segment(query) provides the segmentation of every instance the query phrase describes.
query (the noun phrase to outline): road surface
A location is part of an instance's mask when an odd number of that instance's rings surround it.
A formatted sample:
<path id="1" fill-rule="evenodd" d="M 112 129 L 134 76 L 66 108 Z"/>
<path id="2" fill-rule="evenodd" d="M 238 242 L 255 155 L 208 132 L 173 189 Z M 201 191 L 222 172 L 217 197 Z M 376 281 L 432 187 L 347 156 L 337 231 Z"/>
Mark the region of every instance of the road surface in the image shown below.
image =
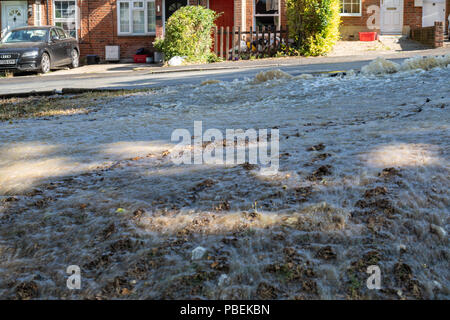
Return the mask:
<path id="1" fill-rule="evenodd" d="M 162 67 L 157 74 L 148 70 L 113 71 L 98 73 L 77 73 L 75 69 L 68 72 L 57 72 L 43 76 L 22 76 L 0 79 L 0 94 L 22 93 L 36 91 L 60 90 L 64 88 L 134 89 L 150 87 L 160 87 L 183 84 L 196 83 L 209 79 L 215 79 L 225 81 L 230 81 L 247 77 L 253 77 L 262 70 L 277 68 L 294 75 L 305 73 L 327 72 L 334 71 L 358 70 L 376 57 L 370 56 L 360 56 L 356 57 L 332 57 L 266 60 L 250 62 L 246 65 L 235 63 L 240 69 L 207 69 L 216 66 L 211 65 L 200 71 L 195 65 L 193 71 L 173 72 L 159 72 L 171 69 Z M 445 54 L 450 52 L 449 48 L 413 53 L 401 53 L 394 55 L 386 56 L 386 58 L 399 57 L 390 60 L 400 62 L 413 55 L 430 55 Z M 228 62 L 227 66 L 232 65 Z"/>

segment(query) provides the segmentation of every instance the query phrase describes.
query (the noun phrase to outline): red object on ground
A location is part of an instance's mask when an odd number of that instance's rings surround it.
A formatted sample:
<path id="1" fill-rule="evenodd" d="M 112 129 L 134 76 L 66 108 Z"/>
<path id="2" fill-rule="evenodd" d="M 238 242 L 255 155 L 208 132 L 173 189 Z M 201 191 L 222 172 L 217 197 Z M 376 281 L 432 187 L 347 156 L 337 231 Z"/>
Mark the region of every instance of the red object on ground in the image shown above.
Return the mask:
<path id="1" fill-rule="evenodd" d="M 359 32 L 359 37 L 360 41 L 373 41 L 377 40 L 377 32 Z"/>
<path id="2" fill-rule="evenodd" d="M 149 56 L 145 54 L 146 55 L 134 55 L 133 58 L 135 63 L 146 63 L 146 58 Z"/>

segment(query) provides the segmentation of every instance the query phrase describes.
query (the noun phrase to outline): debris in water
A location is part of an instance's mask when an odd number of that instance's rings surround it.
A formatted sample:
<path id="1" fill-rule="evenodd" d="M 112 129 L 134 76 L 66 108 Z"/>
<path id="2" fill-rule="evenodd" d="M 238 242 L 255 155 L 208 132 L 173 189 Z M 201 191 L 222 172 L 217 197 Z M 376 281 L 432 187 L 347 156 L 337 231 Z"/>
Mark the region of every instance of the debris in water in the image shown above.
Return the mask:
<path id="1" fill-rule="evenodd" d="M 205 180 L 197 184 L 193 189 L 195 191 L 201 191 L 212 186 L 216 184 L 216 182 L 210 179 L 205 179 Z"/>
<path id="2" fill-rule="evenodd" d="M 333 250 L 331 246 L 326 246 L 319 249 L 316 254 L 316 257 L 321 259 L 328 260 L 336 259 L 336 254 Z"/>
<path id="3" fill-rule="evenodd" d="M 212 80 L 206 80 L 201 83 L 201 86 L 216 84 L 220 83 L 222 81 L 218 80 L 210 79 Z"/>
<path id="4" fill-rule="evenodd" d="M 319 144 L 312 146 L 307 149 L 307 151 L 320 151 L 325 149 L 325 145 L 323 143 L 319 143 Z"/>
<path id="5" fill-rule="evenodd" d="M 110 246 L 111 250 L 115 252 L 116 251 L 129 251 L 133 246 L 133 244 L 130 238 L 126 237 L 127 238 L 120 239 L 114 243 Z"/>
<path id="6" fill-rule="evenodd" d="M 115 225 L 114 223 L 111 223 L 108 227 L 103 230 L 101 235 L 103 239 L 104 240 L 108 239 L 115 231 L 116 230 Z"/>
<path id="7" fill-rule="evenodd" d="M 255 164 L 251 164 L 247 162 L 246 161 L 243 165 L 242 163 L 242 166 L 244 169 L 249 171 L 252 170 L 256 169 L 258 166 Z"/>
<path id="8" fill-rule="evenodd" d="M 19 201 L 19 199 L 15 197 L 8 197 L 3 200 L 5 202 L 15 202 Z"/>
<path id="9" fill-rule="evenodd" d="M 278 297 L 278 290 L 273 286 L 267 283 L 263 282 L 258 285 L 256 292 L 258 298 L 264 300 L 272 300 Z"/>
<path id="10" fill-rule="evenodd" d="M 329 153 L 323 153 L 316 155 L 312 160 L 312 162 L 322 161 L 328 159 L 326 158 L 331 157 L 331 154 Z"/>
<path id="11" fill-rule="evenodd" d="M 399 262 L 395 264 L 394 269 L 394 274 L 398 280 L 405 282 L 411 279 L 412 279 L 413 275 L 412 274 L 412 270 L 410 266 L 405 263 L 401 262 Z"/>
<path id="12" fill-rule="evenodd" d="M 400 176 L 400 173 L 398 169 L 391 167 L 389 168 L 384 168 L 381 173 L 378 174 L 379 177 L 392 178 L 390 177 L 396 176 Z"/>
<path id="13" fill-rule="evenodd" d="M 308 180 L 313 181 L 322 179 L 325 176 L 331 175 L 332 173 L 330 169 L 331 169 L 331 166 L 329 165 L 325 165 L 320 167 L 315 171 L 314 171 L 312 175 L 308 176 Z"/>
<path id="14" fill-rule="evenodd" d="M 138 209 L 133 212 L 133 218 L 136 219 L 140 219 L 145 212 L 145 210 L 141 208 Z"/>
<path id="15" fill-rule="evenodd" d="M 386 187 L 377 187 L 373 189 L 366 190 L 364 194 L 364 197 L 368 198 L 373 197 L 380 195 L 386 195 L 387 193 L 388 192 Z"/>
<path id="16" fill-rule="evenodd" d="M 35 281 L 31 281 L 27 282 L 23 282 L 18 285 L 16 289 L 16 295 L 18 299 L 23 300 L 27 300 L 32 299 L 38 297 L 39 289 L 38 291 L 38 286 Z"/>

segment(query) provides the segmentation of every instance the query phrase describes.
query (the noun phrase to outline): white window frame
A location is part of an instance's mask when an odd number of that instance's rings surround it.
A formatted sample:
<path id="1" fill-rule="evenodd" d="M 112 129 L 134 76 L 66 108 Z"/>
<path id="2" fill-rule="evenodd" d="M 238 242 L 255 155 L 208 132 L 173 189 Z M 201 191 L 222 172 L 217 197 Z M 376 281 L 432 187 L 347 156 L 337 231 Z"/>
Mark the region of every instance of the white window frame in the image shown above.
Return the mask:
<path id="1" fill-rule="evenodd" d="M 75 2 L 75 30 L 76 38 L 78 39 L 79 24 L 78 21 L 79 13 L 79 9 L 77 4 L 77 0 L 53 0 L 53 25 L 56 26 L 56 23 L 59 22 L 64 23 L 68 23 L 73 22 L 73 18 L 56 18 L 56 7 L 55 2 Z M 72 36 L 65 30 L 64 31 L 69 35 L 67 36 Z"/>
<path id="2" fill-rule="evenodd" d="M 253 0 L 253 28 L 256 28 L 256 18 L 259 17 L 278 17 L 278 23 L 277 30 L 280 30 L 281 26 L 281 2 L 280 0 L 276 0 L 278 1 L 278 13 L 276 14 L 256 14 L 256 0 Z"/>
<path id="3" fill-rule="evenodd" d="M 42 24 L 42 5 L 39 3 L 35 3 L 34 6 L 34 26 L 41 26 Z"/>
<path id="4" fill-rule="evenodd" d="M 362 0 L 359 0 L 359 4 L 360 12 L 358 13 L 340 13 L 340 16 L 345 16 L 343 17 L 347 16 L 352 17 L 350 16 L 361 17 L 362 15 Z M 348 0 L 341 0 L 342 2 L 342 6 L 344 1 L 350 1 Z"/>
<path id="5" fill-rule="evenodd" d="M 117 32 L 118 36 L 156 36 L 156 25 L 155 27 L 155 31 L 148 31 L 148 4 L 153 2 L 155 7 L 155 24 L 156 22 L 156 12 L 157 10 L 155 0 L 117 0 Z M 133 33 L 133 10 L 144 10 L 144 17 L 145 33 Z M 120 29 L 120 3 L 128 3 L 129 7 L 129 32 L 122 32 Z M 144 2 L 144 9 L 134 9 L 133 4 L 135 2 Z"/>

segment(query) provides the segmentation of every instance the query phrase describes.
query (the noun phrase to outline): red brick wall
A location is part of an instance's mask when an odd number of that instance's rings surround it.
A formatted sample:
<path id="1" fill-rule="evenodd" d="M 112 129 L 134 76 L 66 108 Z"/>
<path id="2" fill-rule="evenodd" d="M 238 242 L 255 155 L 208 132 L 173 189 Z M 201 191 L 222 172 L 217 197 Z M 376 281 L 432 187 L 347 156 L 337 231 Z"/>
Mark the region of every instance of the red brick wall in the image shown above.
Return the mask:
<path id="1" fill-rule="evenodd" d="M 246 0 L 246 6 L 245 10 L 246 14 L 246 28 L 248 31 L 250 27 L 254 28 L 253 23 L 253 4 L 254 0 Z"/>
<path id="2" fill-rule="evenodd" d="M 404 18 L 403 25 L 408 26 L 412 29 L 413 28 L 418 28 L 422 26 L 422 7 L 415 7 L 414 4 L 414 0 L 403 0 L 404 2 Z"/>
<path id="3" fill-rule="evenodd" d="M 380 0 L 362 0 L 362 12 L 361 16 L 342 16 L 341 18 L 343 26 L 356 26 L 363 27 L 360 31 L 369 31 L 367 27 L 367 22 L 370 17 L 375 14 L 373 11 L 368 11 L 368 8 L 373 5 L 380 7 Z M 370 31 L 376 31 L 379 32 L 379 25 L 380 21 L 379 10 L 375 17 L 377 22 L 378 28 Z"/>
<path id="4" fill-rule="evenodd" d="M 435 25 L 431 27 L 427 27 L 421 28 L 423 27 L 413 28 L 411 31 L 411 37 L 412 39 L 427 45 L 429 45 L 435 48 L 439 47 L 443 47 L 444 37 L 444 26 L 443 22 L 435 22 Z"/>
<path id="5" fill-rule="evenodd" d="M 287 24 L 286 9 L 286 1 L 284 0 L 280 0 L 280 11 L 281 9 L 280 16 L 280 20 L 281 28 L 284 30 Z"/>
<path id="6" fill-rule="evenodd" d="M 242 27 L 242 13 L 241 15 L 242 9 L 242 0 L 234 0 L 234 25 L 237 27 Z"/>
<path id="7" fill-rule="evenodd" d="M 117 9 L 116 0 L 77 0 L 80 20 L 79 23 L 78 38 L 82 56 L 89 54 L 98 54 L 103 60 L 106 45 L 119 45 L 121 49 L 121 58 L 131 58 L 138 48 L 143 47 L 153 51 L 152 46 L 155 36 L 118 36 L 117 31 Z M 41 21 L 43 25 L 53 25 L 53 0 L 48 0 L 49 5 L 48 12 L 48 21 L 47 14 L 46 0 L 42 0 L 42 4 Z M 163 32 L 162 19 L 156 21 L 157 25 L 156 32 L 157 36 L 162 36 Z M 34 9 L 33 14 L 28 20 L 28 25 L 34 25 Z M 162 15 L 162 0 L 156 0 L 156 6 L 160 5 L 161 11 L 158 15 Z M 34 4 L 35 0 L 28 0 L 28 4 Z"/>
<path id="8" fill-rule="evenodd" d="M 80 24 L 79 38 L 82 55 L 91 54 L 98 54 L 103 60 L 106 45 L 120 45 L 120 58 L 131 58 L 139 48 L 145 48 L 153 52 L 152 42 L 155 40 L 155 36 L 119 36 L 117 22 L 117 4 L 115 0 L 78 0 L 79 4 L 81 21 Z M 162 18 L 156 20 L 156 35 L 161 37 L 163 33 L 163 23 Z M 160 11 L 155 14 L 162 16 L 162 0 L 156 0 L 155 5 L 160 7 Z"/>

